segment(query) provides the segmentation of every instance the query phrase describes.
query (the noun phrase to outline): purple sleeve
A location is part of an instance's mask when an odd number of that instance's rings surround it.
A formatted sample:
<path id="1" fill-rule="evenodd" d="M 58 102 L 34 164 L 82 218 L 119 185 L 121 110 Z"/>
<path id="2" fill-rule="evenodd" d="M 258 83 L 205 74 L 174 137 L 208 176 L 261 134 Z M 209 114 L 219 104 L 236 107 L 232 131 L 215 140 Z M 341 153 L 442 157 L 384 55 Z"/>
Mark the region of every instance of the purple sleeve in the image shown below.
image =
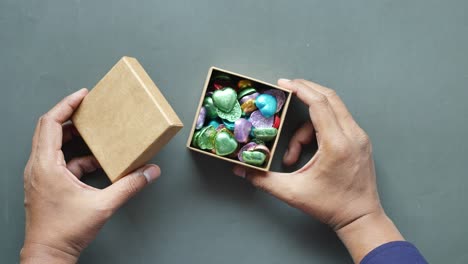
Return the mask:
<path id="1" fill-rule="evenodd" d="M 394 241 L 382 245 L 374 249 L 363 258 L 360 264 L 427 264 L 427 262 L 418 250 L 414 245 L 408 242 L 404 241 Z"/>

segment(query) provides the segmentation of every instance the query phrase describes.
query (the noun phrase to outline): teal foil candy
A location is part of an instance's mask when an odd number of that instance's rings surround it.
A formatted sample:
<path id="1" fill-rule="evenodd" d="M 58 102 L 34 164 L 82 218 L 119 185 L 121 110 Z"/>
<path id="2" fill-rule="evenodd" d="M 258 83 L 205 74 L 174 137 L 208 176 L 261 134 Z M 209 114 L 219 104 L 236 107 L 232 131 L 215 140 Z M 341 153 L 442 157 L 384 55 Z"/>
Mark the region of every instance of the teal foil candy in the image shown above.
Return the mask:
<path id="1" fill-rule="evenodd" d="M 220 123 L 216 120 L 211 120 L 208 124 L 208 126 L 211 126 L 215 128 L 216 129 L 219 127 Z"/>
<path id="2" fill-rule="evenodd" d="M 255 104 L 265 118 L 269 118 L 273 116 L 276 112 L 277 108 L 277 101 L 275 97 L 269 94 L 261 94 L 255 98 Z"/>
<path id="3" fill-rule="evenodd" d="M 231 131 L 234 131 L 235 125 L 235 123 L 234 122 L 230 122 L 226 120 L 223 120 L 223 125 L 224 123 L 225 127 Z"/>

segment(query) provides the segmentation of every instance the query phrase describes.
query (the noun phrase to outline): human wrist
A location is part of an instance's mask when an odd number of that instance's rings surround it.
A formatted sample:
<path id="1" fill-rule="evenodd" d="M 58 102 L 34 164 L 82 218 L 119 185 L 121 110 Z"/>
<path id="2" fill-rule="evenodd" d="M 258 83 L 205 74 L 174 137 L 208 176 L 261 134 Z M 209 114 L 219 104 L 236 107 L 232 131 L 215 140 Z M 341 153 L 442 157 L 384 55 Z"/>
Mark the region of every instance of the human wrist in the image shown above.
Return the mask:
<path id="1" fill-rule="evenodd" d="M 22 264 L 31 263 L 62 263 L 66 264 L 71 263 L 76 263 L 78 259 L 79 255 L 74 253 L 68 252 L 55 247 L 50 246 L 45 244 L 32 242 L 29 242 L 24 244 L 21 250 L 20 255 L 20 261 Z"/>
<path id="2" fill-rule="evenodd" d="M 383 244 L 393 241 L 400 241 L 405 240 L 393 222 L 386 214 L 383 209 L 367 214 L 362 216 L 337 230 L 336 232 L 338 236 L 347 248 L 355 263 L 359 263 L 364 257 L 366 255 L 375 248 Z"/>

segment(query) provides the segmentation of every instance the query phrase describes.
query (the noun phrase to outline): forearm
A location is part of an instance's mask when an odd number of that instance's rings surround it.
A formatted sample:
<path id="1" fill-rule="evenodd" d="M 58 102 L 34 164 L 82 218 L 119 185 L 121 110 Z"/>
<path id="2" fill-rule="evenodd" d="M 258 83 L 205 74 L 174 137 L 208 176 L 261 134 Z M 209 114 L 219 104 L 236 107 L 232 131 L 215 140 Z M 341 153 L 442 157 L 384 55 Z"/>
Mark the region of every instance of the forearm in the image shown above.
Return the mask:
<path id="1" fill-rule="evenodd" d="M 366 215 L 337 230 L 337 234 L 348 250 L 352 257 L 355 263 L 359 263 L 369 252 L 381 245 L 393 241 L 403 241 L 404 239 L 400 232 L 391 220 L 387 216 L 383 210 L 376 213 Z"/>
<path id="2" fill-rule="evenodd" d="M 59 263 L 63 264 L 76 263 L 79 257 L 74 255 L 58 249 L 45 245 L 37 243 L 28 243 L 23 246 L 20 253 L 20 260 L 21 264 L 38 263 Z"/>

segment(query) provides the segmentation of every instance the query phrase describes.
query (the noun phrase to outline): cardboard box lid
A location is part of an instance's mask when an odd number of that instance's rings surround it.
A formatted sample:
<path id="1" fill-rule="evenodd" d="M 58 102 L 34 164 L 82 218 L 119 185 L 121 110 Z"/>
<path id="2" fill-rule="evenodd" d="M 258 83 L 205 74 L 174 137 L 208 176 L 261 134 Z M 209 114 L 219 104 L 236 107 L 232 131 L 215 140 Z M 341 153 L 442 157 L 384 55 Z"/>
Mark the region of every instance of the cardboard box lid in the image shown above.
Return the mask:
<path id="1" fill-rule="evenodd" d="M 84 99 L 72 118 L 74 124 L 112 182 L 116 181 L 133 170 L 143 165 L 149 160 L 184 126 L 170 105 L 140 64 L 135 58 L 123 57 L 97 84 Z"/>

